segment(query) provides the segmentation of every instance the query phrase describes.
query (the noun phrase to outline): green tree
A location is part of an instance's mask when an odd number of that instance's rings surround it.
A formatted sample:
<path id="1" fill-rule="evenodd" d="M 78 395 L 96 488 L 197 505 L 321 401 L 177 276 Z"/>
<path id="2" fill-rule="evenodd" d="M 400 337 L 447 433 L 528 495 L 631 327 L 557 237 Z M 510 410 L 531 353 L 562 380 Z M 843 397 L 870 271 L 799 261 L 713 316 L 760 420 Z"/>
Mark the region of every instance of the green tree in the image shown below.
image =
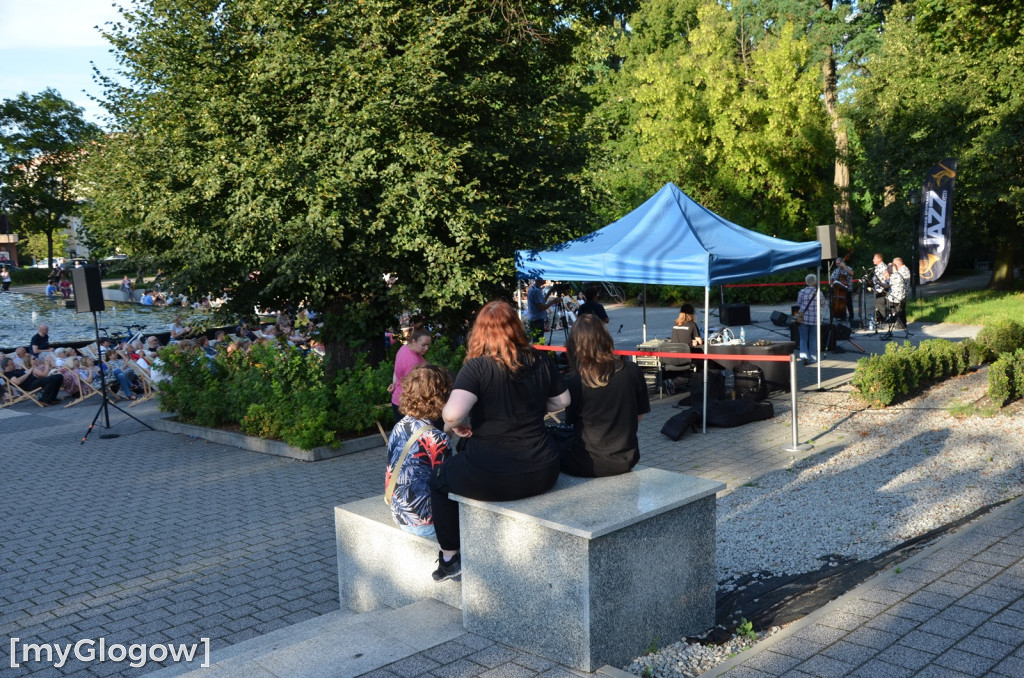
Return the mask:
<path id="1" fill-rule="evenodd" d="M 45 254 L 52 264 L 54 257 L 54 239 L 56 233 L 67 227 L 67 220 L 79 213 L 81 199 L 75 183 L 82 156 L 89 151 L 89 143 L 101 136 L 99 127 L 83 120 L 81 108 L 63 98 L 52 88 L 35 95 L 21 94 L 0 104 L 0 209 L 8 212 L 14 229 L 30 237 L 34 234 L 45 236 L 46 244 Z"/>
<path id="2" fill-rule="evenodd" d="M 1016 249 L 1024 219 L 1024 107 L 1018 89 L 1024 73 L 1024 37 L 1019 28 L 1024 17 L 1024 1 L 998 3 L 949 0 L 943 3 L 915 2 L 895 6 L 887 17 L 882 47 L 870 64 L 870 74 L 857 89 L 855 112 L 863 154 L 864 192 L 876 215 L 874 226 L 876 239 L 887 238 L 910 246 L 918 209 L 906 197 L 918 194 L 925 172 L 939 159 L 951 156 L 959 158 L 954 220 L 954 256 L 965 257 L 994 254 L 996 263 L 992 284 L 999 289 L 1012 286 Z"/>
<path id="3" fill-rule="evenodd" d="M 629 19 L 636 32 L 621 39 L 622 67 L 602 73 L 592 92 L 604 100 L 593 117 L 594 125 L 605 133 L 604 153 L 594 171 L 595 182 L 610 192 L 626 196 L 631 208 L 663 183 L 672 180 L 705 205 L 736 222 L 781 237 L 804 238 L 811 234 L 813 225 L 829 219 L 833 189 L 823 177 L 834 156 L 828 118 L 820 100 L 820 72 L 812 66 L 814 56 L 807 39 L 787 24 L 755 41 L 748 14 L 711 2 L 676 3 L 654 0 Z"/>
<path id="4" fill-rule="evenodd" d="M 108 79 L 105 99 L 116 126 L 90 171 L 92 238 L 125 240 L 125 252 L 154 252 L 190 294 L 229 288 L 235 310 L 305 304 L 325 311 L 329 370 L 354 362 L 354 350 L 382 355 L 381 335 L 400 309 L 417 309 L 455 329 L 480 304 L 510 290 L 515 248 L 548 244 L 582 232 L 589 211 L 579 178 L 588 147 L 580 132 L 579 81 L 586 72 L 574 58 L 580 39 L 575 26 L 600 19 L 602 3 L 539 4 L 478 0 L 460 3 L 377 0 L 358 2 L 244 0 L 234 3 L 170 1 L 140 3 L 108 32 L 129 89 Z M 384 274 L 395 274 L 398 282 L 389 288 Z"/>

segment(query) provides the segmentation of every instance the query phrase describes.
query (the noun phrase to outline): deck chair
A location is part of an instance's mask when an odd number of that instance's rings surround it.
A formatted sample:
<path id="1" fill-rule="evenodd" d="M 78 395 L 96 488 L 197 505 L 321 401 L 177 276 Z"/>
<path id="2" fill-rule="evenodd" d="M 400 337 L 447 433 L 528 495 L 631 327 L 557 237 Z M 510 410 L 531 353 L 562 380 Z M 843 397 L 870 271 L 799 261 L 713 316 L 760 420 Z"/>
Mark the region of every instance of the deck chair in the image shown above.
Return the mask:
<path id="1" fill-rule="evenodd" d="M 75 380 L 79 387 L 79 395 L 63 406 L 66 408 L 70 407 L 100 393 L 91 383 L 82 379 L 80 375 L 76 373 L 74 376 Z"/>
<path id="2" fill-rule="evenodd" d="M 5 399 L 0 403 L 0 407 L 6 407 L 26 400 L 34 403 L 40 407 L 46 407 L 36 396 L 41 391 L 40 387 L 27 391 L 9 380 L 4 374 L 0 373 L 7 393 L 10 395 L 10 399 Z"/>
<path id="3" fill-rule="evenodd" d="M 135 361 L 126 358 L 125 364 L 134 371 L 143 389 L 143 394 L 137 397 L 130 405 L 131 408 L 154 397 L 159 389 L 156 384 L 152 379 L 150 371 Z"/>

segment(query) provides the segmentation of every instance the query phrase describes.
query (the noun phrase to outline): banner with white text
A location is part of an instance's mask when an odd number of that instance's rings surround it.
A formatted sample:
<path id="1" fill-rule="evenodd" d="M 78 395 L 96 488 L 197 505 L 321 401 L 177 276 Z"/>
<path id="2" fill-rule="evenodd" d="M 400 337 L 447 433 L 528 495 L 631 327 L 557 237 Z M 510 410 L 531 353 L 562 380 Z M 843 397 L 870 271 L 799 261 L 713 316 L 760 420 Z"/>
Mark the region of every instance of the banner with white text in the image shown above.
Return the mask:
<path id="1" fill-rule="evenodd" d="M 957 158 L 948 158 L 935 165 L 927 174 L 922 193 L 922 205 L 919 235 L 919 273 L 921 285 L 938 280 L 947 268 L 951 246 L 953 195 L 957 166 Z"/>

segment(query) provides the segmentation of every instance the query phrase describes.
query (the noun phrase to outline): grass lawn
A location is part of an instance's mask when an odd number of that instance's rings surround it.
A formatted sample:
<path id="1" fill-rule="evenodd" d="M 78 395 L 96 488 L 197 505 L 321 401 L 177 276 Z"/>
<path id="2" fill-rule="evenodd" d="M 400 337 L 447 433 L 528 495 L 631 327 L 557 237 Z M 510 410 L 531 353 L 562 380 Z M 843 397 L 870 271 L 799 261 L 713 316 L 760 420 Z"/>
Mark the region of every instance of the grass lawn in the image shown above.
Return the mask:
<path id="1" fill-rule="evenodd" d="M 1024 323 L 1024 292 L 1010 291 L 977 290 L 957 292 L 933 298 L 908 301 L 907 308 L 908 321 L 942 322 L 983 325 L 998 319 L 1011 320 Z"/>

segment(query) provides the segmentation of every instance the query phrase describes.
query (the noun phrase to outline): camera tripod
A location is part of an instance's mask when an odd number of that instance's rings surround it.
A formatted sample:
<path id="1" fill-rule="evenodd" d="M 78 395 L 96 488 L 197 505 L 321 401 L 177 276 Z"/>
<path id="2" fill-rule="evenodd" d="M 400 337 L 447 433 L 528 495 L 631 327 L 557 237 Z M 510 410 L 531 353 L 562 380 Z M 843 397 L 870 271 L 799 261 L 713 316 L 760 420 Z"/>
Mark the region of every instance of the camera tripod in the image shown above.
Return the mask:
<path id="1" fill-rule="evenodd" d="M 887 326 L 885 333 L 880 338 L 884 340 L 892 339 L 894 329 L 897 329 L 897 324 L 903 324 L 902 328 L 905 333 L 904 338 L 908 338 L 912 336 L 905 322 L 902 322 L 899 305 L 890 305 L 887 310 L 887 314 L 884 320 Z"/>

